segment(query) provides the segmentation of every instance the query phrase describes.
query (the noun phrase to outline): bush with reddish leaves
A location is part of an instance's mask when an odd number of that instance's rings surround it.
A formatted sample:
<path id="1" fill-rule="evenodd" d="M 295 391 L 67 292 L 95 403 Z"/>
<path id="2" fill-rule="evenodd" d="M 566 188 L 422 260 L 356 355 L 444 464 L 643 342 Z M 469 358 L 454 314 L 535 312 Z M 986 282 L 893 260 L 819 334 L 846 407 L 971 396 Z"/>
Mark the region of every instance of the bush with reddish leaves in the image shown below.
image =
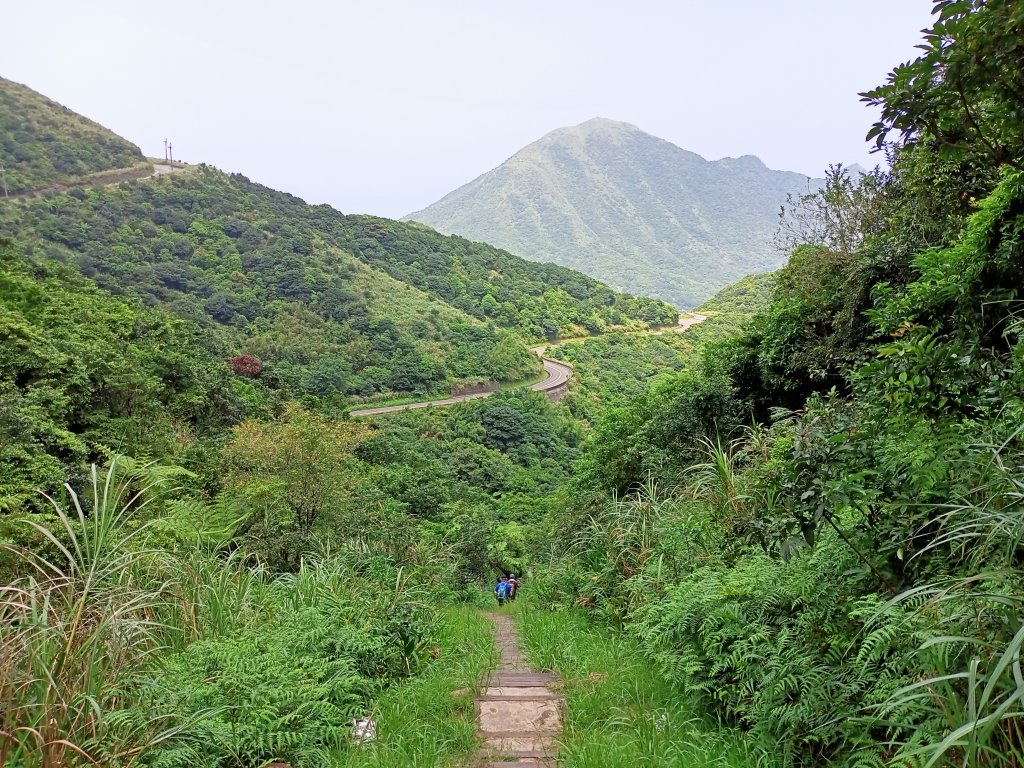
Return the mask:
<path id="1" fill-rule="evenodd" d="M 230 368 L 235 374 L 252 378 L 259 377 L 263 369 L 263 366 L 260 360 L 254 356 L 249 354 L 243 354 L 232 358 L 228 362 Z"/>

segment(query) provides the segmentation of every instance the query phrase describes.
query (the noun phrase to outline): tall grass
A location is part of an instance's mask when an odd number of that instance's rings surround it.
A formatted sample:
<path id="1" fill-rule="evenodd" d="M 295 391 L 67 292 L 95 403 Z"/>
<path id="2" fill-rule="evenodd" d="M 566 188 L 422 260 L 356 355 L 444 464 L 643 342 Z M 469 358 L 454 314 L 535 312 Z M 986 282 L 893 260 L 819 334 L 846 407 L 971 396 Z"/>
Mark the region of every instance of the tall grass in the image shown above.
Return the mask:
<path id="1" fill-rule="evenodd" d="M 116 680 L 121 672 L 136 666 L 165 643 L 165 628 L 160 619 L 170 582 L 145 583 L 139 579 L 139 564 L 154 554 L 141 544 L 145 525 L 132 525 L 133 518 L 151 501 L 154 489 L 168 480 L 151 465 L 140 466 L 126 460 L 114 462 L 103 476 L 93 466 L 91 496 L 85 502 L 67 485 L 70 510 L 51 500 L 57 521 L 54 531 L 31 522 L 59 555 L 51 559 L 32 552 L 18 552 L 28 575 L 0 589 L 0 765 L 61 766 L 79 759 L 89 759 L 99 742 L 112 759 L 128 765 L 148 746 L 168 736 L 155 722 L 143 738 L 138 734 L 108 738 L 105 714 L 118 706 Z"/>
<path id="2" fill-rule="evenodd" d="M 197 546 L 173 553 L 149 544 L 161 537 L 143 518 L 166 521 L 166 517 L 146 510 L 175 473 L 119 458 L 104 473 L 93 468 L 90 493 L 83 499 L 67 486 L 68 506 L 53 502 L 55 524 L 35 527 L 55 555 L 16 551 L 23 576 L 0 589 L 0 767 L 55 768 L 77 764 L 129 766 L 150 761 L 158 750 L 165 765 L 214 766 L 226 759 L 254 767 L 278 756 L 309 754 L 325 765 L 327 750 L 349 739 L 348 718 L 363 711 L 388 685 L 420 671 L 433 657 L 432 618 L 424 606 L 437 589 L 436 577 L 401 570 L 387 557 L 352 550 L 332 557 L 330 561 L 303 562 L 297 573 L 276 577 L 241 555 L 218 556 Z"/>
<path id="3" fill-rule="evenodd" d="M 364 746 L 351 746 L 334 754 L 332 764 L 338 768 L 370 768 L 375 765 L 393 768 L 432 768 L 468 764 L 468 757 L 477 749 L 474 697 L 486 671 L 492 666 L 495 656 L 492 625 L 477 608 L 463 605 L 442 607 L 438 612 L 440 620 L 435 645 L 429 650 L 436 658 L 425 673 L 385 692 L 368 715 L 375 720 L 378 738 Z"/>
<path id="4" fill-rule="evenodd" d="M 774 765 L 766 752 L 737 732 L 720 728 L 700 718 L 691 699 L 662 680 L 633 641 L 593 625 L 578 611 L 548 612 L 519 601 L 514 608 L 518 633 L 533 667 L 556 671 L 562 676 L 567 702 L 567 717 L 558 764 L 571 768 L 625 768 L 633 766 L 656 766 L 668 768 L 743 768 Z"/>
<path id="5" fill-rule="evenodd" d="M 972 446 L 962 461 L 964 473 L 974 478 L 969 491 L 945 507 L 936 517 L 930 542 L 916 556 L 920 558 L 945 555 L 969 576 L 953 576 L 904 591 L 886 604 L 875 621 L 879 623 L 898 621 L 900 615 L 931 615 L 940 629 L 918 649 L 917 662 L 925 672 L 917 681 L 896 691 L 879 710 L 912 734 L 901 747 L 901 755 L 922 762 L 925 768 L 946 763 L 989 768 L 1017 768 L 1024 764 L 1024 671 L 1021 660 L 1024 643 L 1024 483 L 1020 473 L 1024 465 L 1024 451 L 1008 447 L 1018 438 L 1024 426 L 1000 444 Z"/>

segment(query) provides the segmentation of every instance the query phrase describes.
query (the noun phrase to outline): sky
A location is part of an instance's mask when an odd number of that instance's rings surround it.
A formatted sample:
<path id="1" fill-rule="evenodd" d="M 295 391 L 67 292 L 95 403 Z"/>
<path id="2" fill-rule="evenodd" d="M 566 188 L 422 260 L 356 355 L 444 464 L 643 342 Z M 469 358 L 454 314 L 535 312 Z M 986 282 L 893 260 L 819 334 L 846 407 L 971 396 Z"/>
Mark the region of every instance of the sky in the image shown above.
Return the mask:
<path id="1" fill-rule="evenodd" d="M 163 157 L 165 137 L 173 143 L 175 159 L 209 164 L 344 212 L 397 217 L 422 208 L 496 166 L 549 131 L 600 116 L 629 123 L 708 159 L 756 154 L 771 168 L 821 176 L 831 162 L 877 164 L 864 137 L 875 116 L 856 95 L 882 83 L 895 65 L 910 59 L 931 16 L 929 0 L 498 0 L 246 0 L 181 0 L 159 3 L 148 0 L 35 0 L 9 5 L 0 15 L 5 31 L 0 47 L 0 75 L 27 85 L 134 142 L 149 156 Z"/>

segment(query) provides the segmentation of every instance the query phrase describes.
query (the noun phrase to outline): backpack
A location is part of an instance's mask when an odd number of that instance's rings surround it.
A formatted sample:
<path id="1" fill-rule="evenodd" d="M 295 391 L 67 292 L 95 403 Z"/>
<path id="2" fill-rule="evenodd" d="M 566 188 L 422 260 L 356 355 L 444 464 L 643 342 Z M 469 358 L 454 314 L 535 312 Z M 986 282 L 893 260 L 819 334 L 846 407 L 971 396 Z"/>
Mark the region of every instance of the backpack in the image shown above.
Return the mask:
<path id="1" fill-rule="evenodd" d="M 508 597 L 509 591 L 509 582 L 499 582 L 496 587 L 496 594 L 498 598 L 504 598 Z"/>

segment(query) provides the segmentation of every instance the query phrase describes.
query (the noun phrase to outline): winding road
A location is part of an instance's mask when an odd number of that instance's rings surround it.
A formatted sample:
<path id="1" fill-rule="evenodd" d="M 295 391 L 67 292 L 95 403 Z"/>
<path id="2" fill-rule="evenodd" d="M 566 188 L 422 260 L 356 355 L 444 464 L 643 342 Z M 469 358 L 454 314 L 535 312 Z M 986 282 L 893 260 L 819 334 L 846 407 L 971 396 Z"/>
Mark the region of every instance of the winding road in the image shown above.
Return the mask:
<path id="1" fill-rule="evenodd" d="M 546 375 L 544 379 L 530 386 L 533 391 L 544 392 L 553 399 L 558 399 L 565 391 L 573 373 L 572 367 L 566 363 L 544 357 L 546 351 L 571 341 L 585 341 L 588 337 L 578 339 L 570 339 L 530 348 L 541 358 Z M 471 400 L 489 397 L 494 392 L 483 392 L 397 405 L 367 408 L 350 411 L 350 417 L 360 417 L 380 415 L 422 408 L 447 406 Z M 680 333 L 706 320 L 707 316 L 693 313 L 688 316 L 680 319 L 676 327 L 654 331 L 646 331 L 638 332 L 648 335 L 658 335 L 666 333 Z"/>
<path id="2" fill-rule="evenodd" d="M 355 417 L 369 416 L 392 413 L 421 408 L 446 406 L 474 399 L 489 397 L 494 392 L 483 392 L 433 400 L 423 401 L 399 405 L 354 410 L 350 412 L 350 416 Z M 566 385 L 572 375 L 572 367 L 562 362 L 542 358 L 542 362 L 546 375 L 544 379 L 530 387 L 534 391 L 551 393 Z"/>

